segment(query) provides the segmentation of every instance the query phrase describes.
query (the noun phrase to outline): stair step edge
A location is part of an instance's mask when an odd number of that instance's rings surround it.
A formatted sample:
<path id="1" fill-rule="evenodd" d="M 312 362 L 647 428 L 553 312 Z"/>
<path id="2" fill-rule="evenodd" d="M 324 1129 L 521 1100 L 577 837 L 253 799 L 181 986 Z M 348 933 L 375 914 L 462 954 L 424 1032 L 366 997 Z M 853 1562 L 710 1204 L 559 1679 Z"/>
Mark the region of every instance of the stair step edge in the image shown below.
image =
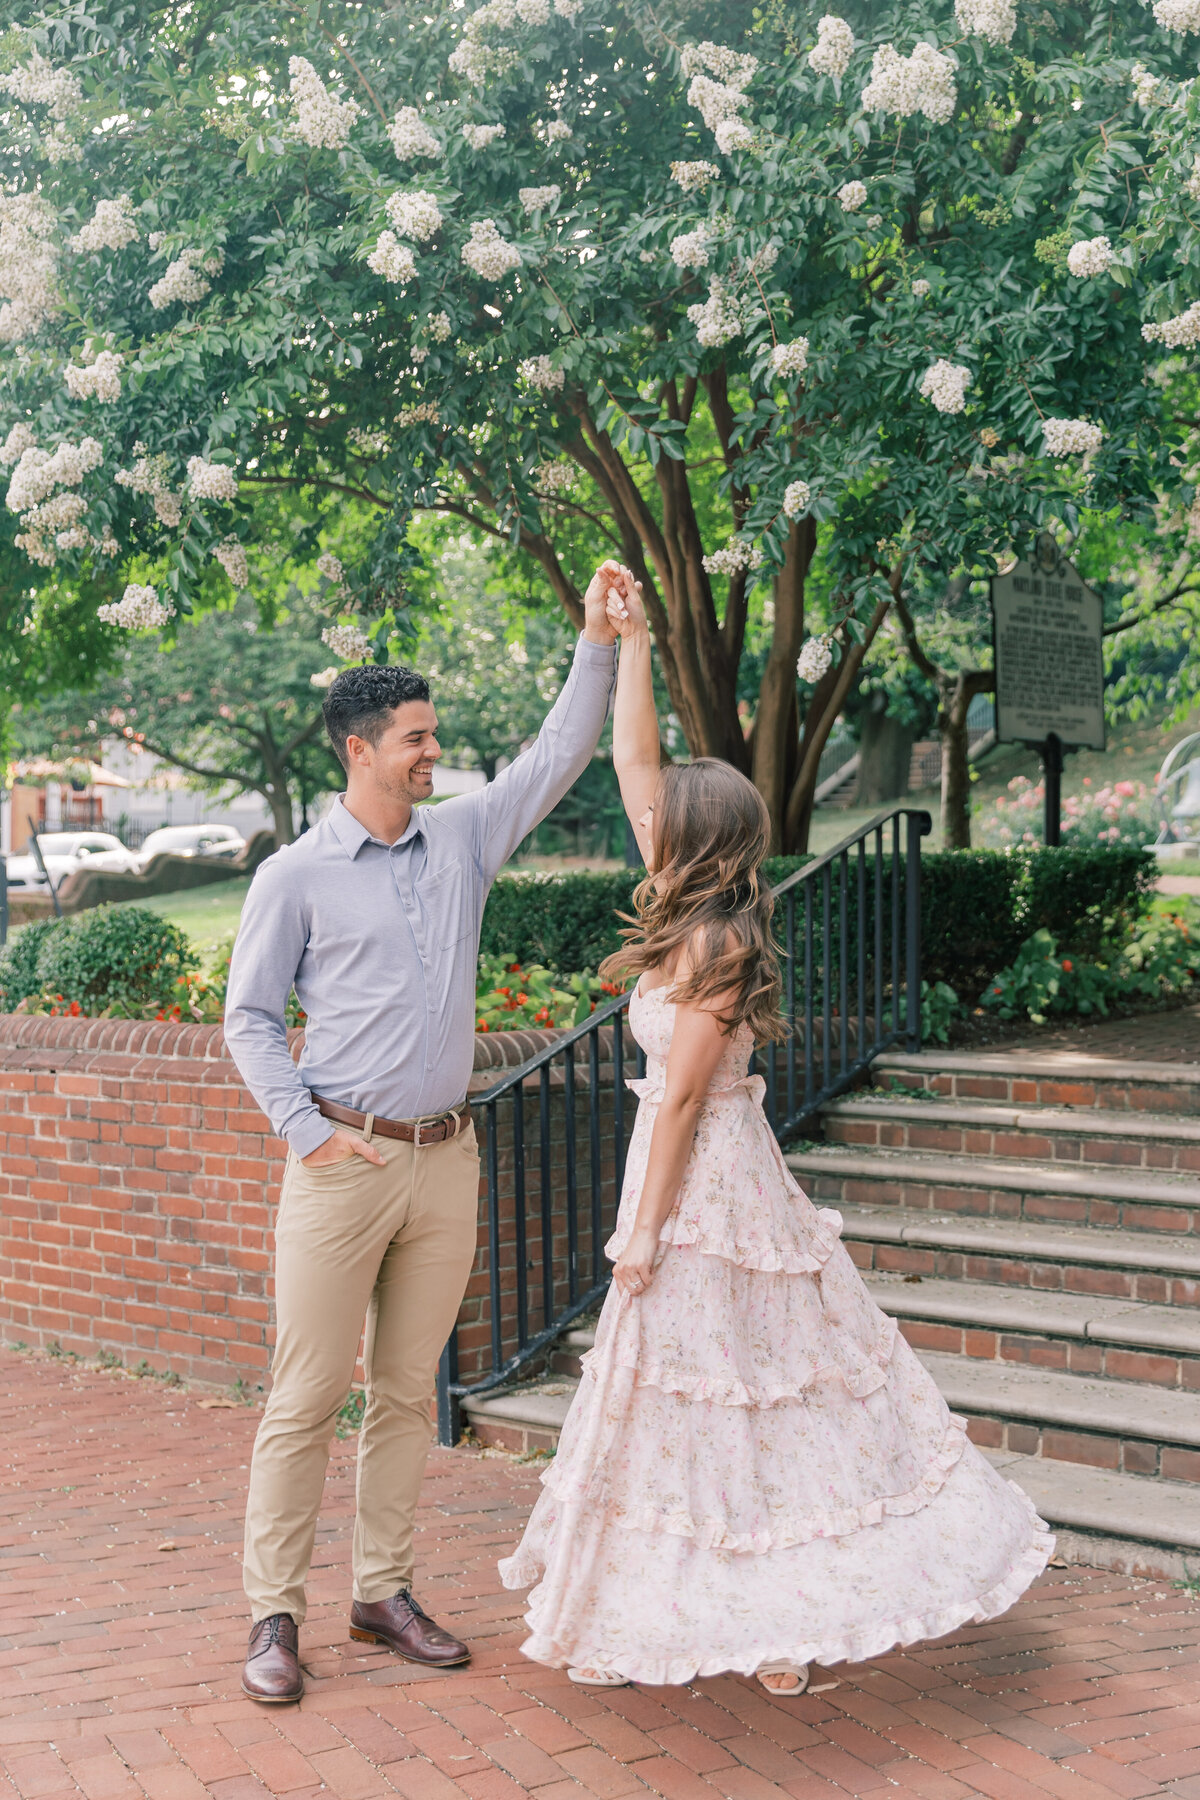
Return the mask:
<path id="1" fill-rule="evenodd" d="M 859 1179 L 923 1181 L 927 1184 L 1119 1199 L 1152 1204 L 1200 1205 L 1200 1180 L 1180 1178 L 1166 1180 L 1138 1174 L 1116 1175 L 1105 1164 L 1054 1166 L 1034 1159 L 1003 1162 L 993 1159 L 956 1157 L 921 1151 L 892 1151 L 869 1148 L 857 1153 L 848 1147 L 787 1152 L 785 1160 L 794 1174 L 851 1176 Z"/>
<path id="2" fill-rule="evenodd" d="M 917 1351 L 918 1356 L 952 1408 L 973 1414 L 1025 1420 L 1051 1427 L 1065 1426 L 1106 1436 L 1127 1436 L 1191 1448 L 1200 1447 L 1200 1408 L 1196 1394 L 1123 1381 L 1066 1374 L 1011 1364 L 969 1359 L 945 1352 Z"/>
<path id="3" fill-rule="evenodd" d="M 1058 1133 L 1119 1139 L 1168 1138 L 1183 1142 L 1200 1142 L 1200 1120 L 1167 1114 L 1123 1114 L 1081 1109 L 1015 1107 L 1000 1103 L 946 1100 L 907 1100 L 902 1096 L 873 1096 L 865 1097 L 844 1097 L 825 1103 L 821 1116 L 864 1120 L 978 1126 L 1027 1132 Z"/>
<path id="4" fill-rule="evenodd" d="M 1195 1488 L 1189 1484 L 1154 1480 L 1005 1451 L 983 1450 L 994 1467 L 1023 1490 L 1049 1525 L 1102 1533 L 1136 1542 L 1151 1542 L 1183 1550 L 1200 1550 L 1200 1513 Z"/>
<path id="5" fill-rule="evenodd" d="M 873 1207 L 845 1203 L 839 1210 L 843 1220 L 842 1239 L 929 1248 L 940 1248 L 1019 1257 L 1028 1259 L 1150 1271 L 1200 1277 L 1200 1240 L 1175 1234 L 1123 1231 L 1109 1228 L 1046 1224 L 1034 1221 L 1000 1219 L 887 1206 Z"/>
<path id="6" fill-rule="evenodd" d="M 1200 1087 L 1200 1063 L 1178 1064 L 1098 1057 L 1072 1051 L 1057 1052 L 1032 1052 L 981 1054 L 970 1052 L 883 1052 L 872 1063 L 875 1069 L 964 1074 L 998 1074 L 1013 1077 L 1060 1079 L 1078 1086 L 1090 1080 L 1124 1080 L 1142 1085 L 1177 1085 Z"/>

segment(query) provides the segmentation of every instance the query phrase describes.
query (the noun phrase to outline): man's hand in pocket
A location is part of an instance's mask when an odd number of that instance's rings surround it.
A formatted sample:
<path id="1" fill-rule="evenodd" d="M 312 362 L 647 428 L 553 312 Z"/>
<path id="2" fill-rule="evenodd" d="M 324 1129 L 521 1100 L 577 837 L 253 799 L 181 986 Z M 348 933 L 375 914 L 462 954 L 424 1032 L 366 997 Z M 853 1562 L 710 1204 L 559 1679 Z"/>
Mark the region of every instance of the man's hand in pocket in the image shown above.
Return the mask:
<path id="1" fill-rule="evenodd" d="M 300 1160 L 305 1168 L 318 1168 L 330 1166 L 357 1156 L 377 1165 L 383 1165 L 384 1159 L 374 1145 L 346 1130 L 335 1128 L 330 1137 L 313 1152 Z"/>

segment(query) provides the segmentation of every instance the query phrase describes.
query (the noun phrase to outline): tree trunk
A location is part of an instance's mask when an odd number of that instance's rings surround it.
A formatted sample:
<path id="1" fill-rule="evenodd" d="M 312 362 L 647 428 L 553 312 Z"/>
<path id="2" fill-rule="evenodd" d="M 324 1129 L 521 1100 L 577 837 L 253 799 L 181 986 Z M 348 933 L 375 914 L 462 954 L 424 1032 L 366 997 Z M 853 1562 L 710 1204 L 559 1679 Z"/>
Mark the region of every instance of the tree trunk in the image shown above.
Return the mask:
<path id="1" fill-rule="evenodd" d="M 877 807 L 902 797 L 908 792 L 908 780 L 915 729 L 901 723 L 886 711 L 886 695 L 875 693 L 863 719 L 856 799 L 861 803 Z"/>
<path id="2" fill-rule="evenodd" d="M 295 835 L 292 802 L 285 783 L 281 778 L 268 786 L 265 796 L 271 809 L 273 826 L 277 849 L 293 842 Z"/>
<path id="3" fill-rule="evenodd" d="M 954 675 L 939 670 L 938 681 L 941 697 L 939 724 L 941 736 L 941 810 L 942 842 L 944 849 L 969 849 L 971 845 L 971 823 L 969 744 L 967 721 L 970 704 L 977 694 L 990 691 L 994 684 L 994 671 L 963 670 Z"/>
<path id="4" fill-rule="evenodd" d="M 794 778 L 797 736 L 796 661 L 803 637 L 805 580 L 816 542 L 816 521 L 809 519 L 792 523 L 783 568 L 777 572 L 774 584 L 775 615 L 772 641 L 762 678 L 754 722 L 752 748 L 752 777 L 767 806 L 772 820 L 771 854 L 782 853 L 786 796 Z"/>

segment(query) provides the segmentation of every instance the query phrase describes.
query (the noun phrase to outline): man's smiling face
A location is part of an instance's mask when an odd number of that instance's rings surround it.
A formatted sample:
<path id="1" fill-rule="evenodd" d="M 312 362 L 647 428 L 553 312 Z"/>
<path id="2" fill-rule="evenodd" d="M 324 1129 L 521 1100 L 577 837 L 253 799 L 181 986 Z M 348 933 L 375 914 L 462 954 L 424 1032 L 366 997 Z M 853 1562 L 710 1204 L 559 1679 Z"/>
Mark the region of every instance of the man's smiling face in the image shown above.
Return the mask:
<path id="1" fill-rule="evenodd" d="M 436 738 L 437 718 L 432 702 L 414 700 L 394 708 L 389 723 L 375 745 L 352 734 L 346 742 L 352 766 L 360 769 L 375 788 L 390 799 L 415 803 L 429 798 L 433 791 L 433 766 L 443 754 Z"/>

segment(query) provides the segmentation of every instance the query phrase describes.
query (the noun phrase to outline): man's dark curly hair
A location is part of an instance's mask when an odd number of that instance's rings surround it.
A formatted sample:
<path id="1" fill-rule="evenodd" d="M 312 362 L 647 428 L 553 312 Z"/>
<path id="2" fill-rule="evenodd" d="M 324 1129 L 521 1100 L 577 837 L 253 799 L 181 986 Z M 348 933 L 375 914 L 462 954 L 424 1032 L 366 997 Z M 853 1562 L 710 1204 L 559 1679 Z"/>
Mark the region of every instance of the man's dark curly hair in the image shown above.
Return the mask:
<path id="1" fill-rule="evenodd" d="M 345 744 L 349 735 L 361 737 L 373 746 L 377 744 L 390 723 L 393 710 L 404 703 L 430 700 L 429 684 L 422 675 L 404 666 L 383 666 L 366 664 L 352 667 L 342 671 L 331 684 L 323 704 L 323 717 L 332 747 L 343 767 L 349 768 Z"/>

